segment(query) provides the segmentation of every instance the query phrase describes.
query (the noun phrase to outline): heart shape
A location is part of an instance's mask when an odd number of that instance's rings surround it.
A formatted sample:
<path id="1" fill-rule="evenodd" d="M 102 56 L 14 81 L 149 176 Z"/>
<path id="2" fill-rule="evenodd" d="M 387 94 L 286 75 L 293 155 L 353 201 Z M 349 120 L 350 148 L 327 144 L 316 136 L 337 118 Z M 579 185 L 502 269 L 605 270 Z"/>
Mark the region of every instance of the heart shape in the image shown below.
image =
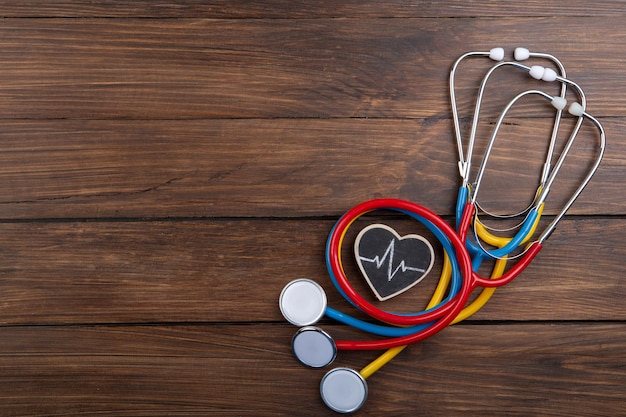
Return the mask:
<path id="1" fill-rule="evenodd" d="M 423 279 L 430 271 L 434 262 L 434 252 L 431 244 L 422 236 L 415 234 L 401 236 L 392 228 L 384 224 L 371 224 L 359 232 L 354 245 L 355 256 L 359 267 L 373 292 L 380 301 L 385 301 L 411 288 Z"/>

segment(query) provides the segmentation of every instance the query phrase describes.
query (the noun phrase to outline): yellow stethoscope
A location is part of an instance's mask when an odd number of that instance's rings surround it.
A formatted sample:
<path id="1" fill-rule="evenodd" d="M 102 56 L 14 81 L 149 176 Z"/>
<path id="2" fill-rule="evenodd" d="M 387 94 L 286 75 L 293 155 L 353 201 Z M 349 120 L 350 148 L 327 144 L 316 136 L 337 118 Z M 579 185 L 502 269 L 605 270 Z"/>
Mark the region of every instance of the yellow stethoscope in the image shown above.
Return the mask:
<path id="1" fill-rule="evenodd" d="M 311 367 L 324 367 L 334 360 L 338 350 L 388 349 L 380 356 L 359 371 L 341 367 L 329 371 L 320 382 L 320 393 L 325 404 L 334 411 L 346 413 L 358 410 L 367 398 L 367 379 L 402 351 L 407 345 L 430 336 L 448 325 L 457 323 L 470 317 L 484 306 L 498 286 L 508 283 L 527 266 L 590 180 L 600 164 L 605 149 L 605 134 L 600 122 L 586 112 L 586 99 L 581 88 L 565 77 L 565 69 L 559 60 L 548 54 L 531 53 L 522 47 L 515 50 L 515 61 L 504 61 L 504 51 L 499 47 L 487 52 L 469 52 L 457 58 L 450 72 L 450 93 L 455 133 L 459 155 L 459 171 L 462 181 L 457 201 L 457 229 L 452 229 L 432 212 L 416 204 L 400 200 L 381 199 L 363 203 L 348 211 L 335 225 L 327 241 L 326 255 L 329 274 L 338 291 L 355 306 L 381 321 L 382 325 L 356 319 L 327 306 L 325 292 L 316 282 L 306 279 L 294 280 L 287 284 L 280 295 L 279 305 L 284 317 L 291 323 L 301 327 L 292 340 L 292 348 L 299 361 Z M 375 209 L 389 209 L 404 213 L 423 223 L 441 243 L 444 249 L 444 261 L 438 284 L 424 311 L 413 314 L 394 314 L 379 309 L 361 298 L 347 282 L 341 261 L 341 249 L 344 236 L 351 224 L 362 215 Z M 512 214 L 494 214 L 482 209 L 477 200 L 481 182 L 498 133 L 510 109 L 520 100 L 530 96 L 545 99 L 555 111 L 553 128 L 539 184 L 531 202 L 525 209 Z M 561 82 L 561 95 L 553 97 L 539 90 L 528 90 L 519 94 L 504 107 L 492 131 L 475 180 L 470 182 L 470 169 L 481 105 L 487 83 L 493 72 L 502 67 L 512 67 L 529 73 L 531 77 L 548 82 Z M 554 219 L 534 242 L 528 243 L 535 234 L 549 191 L 577 136 L 584 119 L 590 120 L 600 132 L 599 151 L 582 182 Z M 498 62 L 487 71 L 478 89 L 467 149 L 464 151 L 455 93 L 455 75 L 460 63 L 468 57 L 487 57 Z M 327 333 L 313 325 L 324 315 L 362 330 L 389 338 L 382 341 L 334 341 Z M 572 103 L 568 112 L 578 119 L 558 159 L 552 168 L 553 155 L 568 86 L 574 89 L 580 101 Z M 525 217 L 520 223 L 509 229 L 515 232 L 513 237 L 497 236 L 478 216 L 479 211 L 484 216 L 499 218 Z M 530 68 L 518 62 L 531 57 L 549 59 L 559 71 L 535 65 Z M 486 258 L 495 260 L 490 278 L 482 278 L 474 272 Z M 479 286 L 483 289 L 471 303 L 465 305 L 470 293 Z M 519 261 L 507 271 L 507 262 L 512 255 Z M 468 237 L 470 227 L 474 233 Z"/>

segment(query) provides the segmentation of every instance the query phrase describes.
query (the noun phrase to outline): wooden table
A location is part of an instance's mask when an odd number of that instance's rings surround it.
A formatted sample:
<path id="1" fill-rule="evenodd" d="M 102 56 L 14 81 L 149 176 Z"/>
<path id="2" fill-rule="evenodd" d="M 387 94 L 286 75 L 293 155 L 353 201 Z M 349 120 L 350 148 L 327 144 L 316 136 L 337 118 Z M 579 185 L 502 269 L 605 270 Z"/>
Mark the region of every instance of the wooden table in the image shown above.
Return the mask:
<path id="1" fill-rule="evenodd" d="M 409 348 L 369 380 L 369 397 L 361 416 L 611 416 L 626 415 L 626 248 L 625 231 L 626 75 L 624 58 L 626 6 L 618 1 L 583 2 L 399 1 L 298 2 L 284 1 L 136 1 L 44 2 L 0 1 L 0 386 L 0 415 L 242 415 L 334 415 L 320 402 L 318 384 L 325 371 L 305 368 L 294 359 L 289 345 L 295 328 L 284 321 L 276 304 L 282 287 L 296 277 L 312 277 L 327 290 L 330 304 L 348 312 L 353 311 L 332 287 L 324 263 L 324 240 L 337 218 L 356 203 L 378 197 L 402 198 L 425 205 L 452 224 L 459 177 L 446 80 L 453 61 L 464 52 L 503 46 L 509 57 L 516 46 L 557 55 L 588 97 L 588 111 L 600 120 L 607 132 L 608 148 L 599 171 L 533 263 L 516 281 L 497 291 L 487 306 L 473 317 Z M 528 98 L 508 117 L 480 198 L 485 207 L 506 212 L 526 204 L 535 187 L 552 121 L 546 106 Z M 586 123 L 580 141 L 554 187 L 543 219 L 552 220 L 597 150 L 598 134 Z M 490 82 L 481 131 L 484 139 L 499 106 L 517 84 L 559 90 L 504 70 Z M 467 131 L 477 83 L 490 62 L 478 59 L 465 65 L 459 77 L 463 130 Z M 421 311 L 437 279 L 442 260 L 439 252 L 433 272 L 415 289 L 383 304 L 384 309 Z M 335 364 L 360 369 L 379 352 L 340 352 Z M 381 212 L 362 222 L 385 221 L 407 234 L 417 226 L 409 219 Z M 326 320 L 320 326 L 338 338 L 367 338 L 362 334 Z M 347 272 L 367 294 L 348 253 Z"/>

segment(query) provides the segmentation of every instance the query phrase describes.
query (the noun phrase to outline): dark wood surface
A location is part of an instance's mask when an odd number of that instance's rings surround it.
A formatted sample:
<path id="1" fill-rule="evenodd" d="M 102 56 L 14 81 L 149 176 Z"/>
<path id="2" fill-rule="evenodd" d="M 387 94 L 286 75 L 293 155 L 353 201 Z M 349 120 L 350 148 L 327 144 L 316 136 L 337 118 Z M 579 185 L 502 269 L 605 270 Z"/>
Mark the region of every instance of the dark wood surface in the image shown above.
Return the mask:
<path id="1" fill-rule="evenodd" d="M 298 2 L 270 1 L 88 2 L 0 1 L 0 269 L 0 415 L 225 415 L 334 415 L 320 401 L 318 383 L 324 372 L 299 366 L 289 348 L 295 328 L 282 320 L 276 301 L 284 284 L 297 277 L 311 277 L 325 287 L 332 305 L 349 312 L 350 307 L 333 289 L 324 266 L 324 241 L 336 218 L 359 202 L 376 197 L 397 197 L 421 203 L 452 222 L 459 183 L 447 83 L 451 63 L 465 51 L 505 47 L 508 55 L 519 45 L 558 56 L 587 94 L 588 109 L 606 128 L 608 147 L 599 171 L 530 267 L 511 284 L 499 290 L 476 316 L 408 349 L 369 380 L 370 398 L 358 415 L 429 416 L 626 416 L 626 196 L 624 192 L 626 147 L 625 5 L 619 1 L 526 2 L 458 1 L 430 2 Z M 485 206 L 507 212 L 523 205 L 536 183 L 550 120 L 531 99 L 510 115 L 480 197 Z M 597 133 L 586 125 L 552 192 L 542 226 L 557 213 L 594 156 Z M 442 265 L 438 259 L 432 274 L 414 289 L 382 305 L 390 310 L 422 310 Z M 495 75 L 485 105 L 484 134 L 498 107 L 514 95 L 510 76 Z M 489 63 L 468 65 L 458 93 L 466 122 L 476 82 Z M 335 364 L 361 369 L 379 352 L 340 352 Z M 323 327 L 335 336 L 363 338 L 358 332 L 324 320 Z M 416 225 L 398 216 L 383 219 L 407 233 Z M 357 267 L 348 262 L 347 273 L 357 276 Z M 526 86 L 533 84 L 522 76 L 513 79 Z"/>

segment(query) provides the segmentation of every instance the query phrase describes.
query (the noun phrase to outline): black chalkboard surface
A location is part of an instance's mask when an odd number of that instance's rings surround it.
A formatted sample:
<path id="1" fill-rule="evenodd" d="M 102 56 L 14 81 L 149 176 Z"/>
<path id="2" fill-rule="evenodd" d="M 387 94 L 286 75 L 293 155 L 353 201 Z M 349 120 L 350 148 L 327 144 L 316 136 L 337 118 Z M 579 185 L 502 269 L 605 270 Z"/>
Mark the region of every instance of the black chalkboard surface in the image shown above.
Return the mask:
<path id="1" fill-rule="evenodd" d="M 366 226 L 357 236 L 354 248 L 356 261 L 361 271 L 377 298 L 381 301 L 389 299 L 411 288 L 423 279 L 431 269 L 434 261 L 434 253 L 431 243 L 422 236 L 415 234 L 401 236 L 392 228 L 384 224 L 377 224 Z"/>

